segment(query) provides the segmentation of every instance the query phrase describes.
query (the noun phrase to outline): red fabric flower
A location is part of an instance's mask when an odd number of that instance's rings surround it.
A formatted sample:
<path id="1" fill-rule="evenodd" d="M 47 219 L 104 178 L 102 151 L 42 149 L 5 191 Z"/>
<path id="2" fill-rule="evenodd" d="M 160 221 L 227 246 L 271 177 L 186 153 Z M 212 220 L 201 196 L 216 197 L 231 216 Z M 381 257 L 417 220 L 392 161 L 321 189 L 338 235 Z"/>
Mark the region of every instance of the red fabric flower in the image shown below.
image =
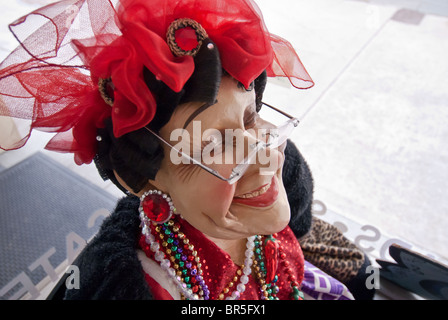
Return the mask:
<path id="1" fill-rule="evenodd" d="M 103 127 L 105 118 L 112 117 L 113 129 L 116 137 L 141 128 L 151 122 L 156 112 L 156 101 L 143 80 L 144 66 L 174 91 L 179 92 L 194 72 L 194 58 L 190 56 L 175 56 L 167 44 L 166 33 L 170 24 L 178 18 L 189 18 L 199 23 L 218 47 L 223 68 L 246 87 L 266 69 L 269 76 L 287 76 L 293 85 L 300 88 L 311 87 L 313 83 L 290 44 L 284 40 L 272 35 L 267 31 L 258 8 L 251 0 L 121 0 L 116 10 L 110 1 L 84 0 L 66 0 L 46 6 L 18 20 L 9 27 L 21 44 L 0 66 L 0 115 L 31 120 L 30 128 L 24 138 L 18 141 L 0 142 L 2 149 L 15 149 L 24 145 L 32 129 L 36 129 L 58 133 L 46 147 L 51 150 L 75 153 L 75 161 L 79 164 L 91 162 L 96 152 L 96 129 Z M 107 105 L 100 95 L 98 88 L 99 79 L 110 79 L 114 85 L 113 107 Z M 175 37 L 185 46 L 193 46 L 189 32 L 178 32 Z M 40 27 L 29 35 L 28 23 L 36 23 L 36 19 L 43 19 Z"/>

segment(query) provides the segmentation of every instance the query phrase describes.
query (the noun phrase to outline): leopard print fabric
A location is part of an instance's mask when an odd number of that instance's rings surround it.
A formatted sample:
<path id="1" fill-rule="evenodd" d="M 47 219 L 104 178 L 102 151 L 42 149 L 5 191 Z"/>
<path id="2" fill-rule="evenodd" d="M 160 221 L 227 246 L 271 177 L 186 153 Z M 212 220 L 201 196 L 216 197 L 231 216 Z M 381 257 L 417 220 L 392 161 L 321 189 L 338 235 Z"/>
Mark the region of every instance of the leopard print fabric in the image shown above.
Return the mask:
<path id="1" fill-rule="evenodd" d="M 306 260 L 313 264 L 340 281 L 344 283 L 354 278 L 363 264 L 365 257 L 363 252 L 353 243 L 343 236 L 343 234 L 334 226 L 320 219 L 313 217 L 312 221 L 312 225 L 309 233 L 299 240 L 301 246 Z"/>

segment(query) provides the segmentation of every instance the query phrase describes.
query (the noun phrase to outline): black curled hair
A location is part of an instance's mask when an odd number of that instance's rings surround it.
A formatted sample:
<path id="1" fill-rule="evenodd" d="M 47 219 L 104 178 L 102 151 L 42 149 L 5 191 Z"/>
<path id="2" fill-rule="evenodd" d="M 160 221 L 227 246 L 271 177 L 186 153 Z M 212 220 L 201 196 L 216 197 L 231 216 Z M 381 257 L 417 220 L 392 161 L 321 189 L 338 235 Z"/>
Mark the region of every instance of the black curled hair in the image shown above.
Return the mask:
<path id="1" fill-rule="evenodd" d="M 98 130 L 98 142 L 97 153 L 94 159 L 95 164 L 103 180 L 110 180 L 120 189 L 124 192 L 129 192 L 117 180 L 114 174 L 114 170 L 126 184 L 130 188 L 136 193 L 140 192 L 147 183 L 149 179 L 154 180 L 159 169 L 164 155 L 161 143 L 156 137 L 144 128 L 126 134 L 118 138 L 114 137 L 112 121 L 109 117 L 105 122 L 105 127 Z M 191 102 L 202 102 L 206 104 L 215 104 L 222 77 L 227 74 L 222 68 L 219 53 L 216 46 L 208 38 L 203 41 L 201 48 L 195 57 L 195 71 L 180 92 L 173 91 L 164 83 L 160 81 L 147 69 L 142 70 L 146 84 L 154 96 L 157 104 L 157 109 L 154 119 L 146 126 L 157 133 L 169 121 L 176 107 L 180 104 Z M 252 84 L 248 90 L 256 89 L 256 107 L 258 112 L 262 105 L 261 100 L 266 84 L 266 70 Z"/>

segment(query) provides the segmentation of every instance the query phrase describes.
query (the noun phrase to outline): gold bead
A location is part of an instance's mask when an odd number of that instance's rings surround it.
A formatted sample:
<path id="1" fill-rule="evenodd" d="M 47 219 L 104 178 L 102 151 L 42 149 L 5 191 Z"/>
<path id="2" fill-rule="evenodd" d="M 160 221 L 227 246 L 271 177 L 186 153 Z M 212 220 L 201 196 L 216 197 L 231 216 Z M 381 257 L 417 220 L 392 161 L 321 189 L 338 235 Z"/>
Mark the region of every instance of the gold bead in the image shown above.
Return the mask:
<path id="1" fill-rule="evenodd" d="M 182 276 L 182 272 L 181 271 L 177 271 L 176 275 L 177 273 L 177 276 Z"/>
<path id="2" fill-rule="evenodd" d="M 234 286 L 234 283 L 232 282 L 230 282 L 229 285 L 230 288 Z"/>
<path id="3" fill-rule="evenodd" d="M 224 298 L 224 294 L 221 293 L 218 297 L 219 300 L 223 300 Z"/>
<path id="4" fill-rule="evenodd" d="M 176 271 L 179 267 L 179 265 L 178 264 L 174 264 L 173 266 L 175 270 L 176 268 Z"/>
<path id="5" fill-rule="evenodd" d="M 173 226 L 174 224 L 175 223 L 171 220 L 169 220 L 168 223 L 169 226 Z"/>
<path id="6" fill-rule="evenodd" d="M 238 278 L 236 275 L 233 279 L 234 283 L 235 282 L 239 279 Z"/>
<path id="7" fill-rule="evenodd" d="M 222 291 L 226 294 L 229 292 L 229 288 L 226 288 Z"/>
<path id="8" fill-rule="evenodd" d="M 155 229 L 156 232 L 160 232 L 161 229 L 160 226 L 157 226 Z"/>
<path id="9" fill-rule="evenodd" d="M 179 230 L 179 228 L 175 226 L 174 228 L 173 226 L 173 231 L 176 232 L 180 231 Z"/>
<path id="10" fill-rule="evenodd" d="M 172 250 L 171 252 L 171 249 L 167 249 L 166 252 L 168 255 L 171 254 Z"/>
<path id="11" fill-rule="evenodd" d="M 179 232 L 178 235 L 179 238 L 182 239 L 186 236 L 181 232 Z"/>
<path id="12" fill-rule="evenodd" d="M 167 247 L 168 244 L 165 240 L 163 243 L 162 241 L 162 246 L 165 247 Z"/>

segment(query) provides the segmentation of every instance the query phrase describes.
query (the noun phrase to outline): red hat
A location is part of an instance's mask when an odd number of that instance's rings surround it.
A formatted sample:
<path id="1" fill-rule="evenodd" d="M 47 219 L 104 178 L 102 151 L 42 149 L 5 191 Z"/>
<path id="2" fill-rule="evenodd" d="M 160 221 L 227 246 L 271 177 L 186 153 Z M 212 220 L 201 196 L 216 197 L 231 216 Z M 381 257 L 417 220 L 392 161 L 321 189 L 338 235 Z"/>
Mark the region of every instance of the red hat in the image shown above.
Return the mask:
<path id="1" fill-rule="evenodd" d="M 111 1 L 85 0 L 65 0 L 41 8 L 19 19 L 10 25 L 11 31 L 20 44 L 0 65 L 0 115 L 29 120 L 31 124 L 26 135 L 18 141 L 0 142 L 0 147 L 6 151 L 22 147 L 28 139 L 32 129 L 57 133 L 47 144 L 46 149 L 63 152 L 74 152 L 76 164 L 91 163 L 96 153 L 96 137 L 98 128 L 103 128 L 105 119 L 112 118 L 113 130 L 116 137 L 144 127 L 153 120 L 157 107 L 156 101 L 144 80 L 143 70 L 147 69 L 174 92 L 180 92 L 195 70 L 195 55 L 205 38 L 209 38 L 218 49 L 223 69 L 247 88 L 265 69 L 270 77 L 287 77 L 295 88 L 309 88 L 314 84 L 290 43 L 268 32 L 259 9 L 253 0 L 120 0 L 115 7 Z"/>

